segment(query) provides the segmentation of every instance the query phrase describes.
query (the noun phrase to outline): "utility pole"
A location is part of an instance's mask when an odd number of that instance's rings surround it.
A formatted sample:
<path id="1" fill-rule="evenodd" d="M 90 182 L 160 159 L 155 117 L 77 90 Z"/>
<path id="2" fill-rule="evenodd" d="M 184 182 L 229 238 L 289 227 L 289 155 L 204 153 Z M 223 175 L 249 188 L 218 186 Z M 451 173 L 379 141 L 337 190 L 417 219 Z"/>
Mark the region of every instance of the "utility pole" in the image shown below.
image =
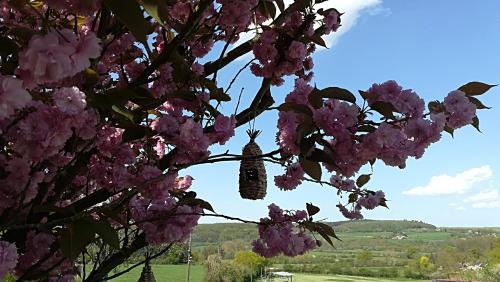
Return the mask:
<path id="1" fill-rule="evenodd" d="M 188 246 L 187 263 L 187 273 L 186 282 L 189 282 L 190 280 L 190 272 L 191 254 L 191 233 L 189 236 Z"/>

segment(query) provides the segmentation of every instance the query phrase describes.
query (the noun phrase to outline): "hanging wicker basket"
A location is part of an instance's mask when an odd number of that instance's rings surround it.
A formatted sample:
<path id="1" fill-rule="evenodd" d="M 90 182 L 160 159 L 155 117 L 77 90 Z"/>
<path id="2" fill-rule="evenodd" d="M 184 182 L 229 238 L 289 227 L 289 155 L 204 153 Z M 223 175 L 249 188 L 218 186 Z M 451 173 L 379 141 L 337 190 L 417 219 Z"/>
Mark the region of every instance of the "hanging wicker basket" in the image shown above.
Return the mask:
<path id="1" fill-rule="evenodd" d="M 138 282 L 156 282 L 155 278 L 150 265 L 148 260 L 147 262 L 146 260 L 145 266 L 144 266 L 139 279 Z"/>
<path id="2" fill-rule="evenodd" d="M 243 157 L 240 165 L 239 180 L 239 188 L 240 196 L 245 199 L 249 199 L 253 200 L 262 199 L 265 197 L 267 188 L 267 177 L 263 159 L 257 156 L 263 155 L 259 146 L 255 143 L 255 139 L 261 132 L 257 130 L 248 130 L 247 132 L 251 140 L 245 146 L 242 153 Z"/>

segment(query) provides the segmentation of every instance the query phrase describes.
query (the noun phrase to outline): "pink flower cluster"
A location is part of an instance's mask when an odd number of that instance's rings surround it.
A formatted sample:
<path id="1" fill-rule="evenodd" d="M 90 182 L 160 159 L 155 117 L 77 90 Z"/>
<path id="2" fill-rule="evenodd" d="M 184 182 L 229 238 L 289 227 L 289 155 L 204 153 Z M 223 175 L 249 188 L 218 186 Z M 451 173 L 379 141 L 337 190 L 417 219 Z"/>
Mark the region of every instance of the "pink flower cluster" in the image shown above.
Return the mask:
<path id="1" fill-rule="evenodd" d="M 324 17 L 323 22 L 324 20 L 324 34 L 328 34 L 332 32 L 336 32 L 337 30 L 340 26 L 340 13 L 335 9 L 331 9 Z"/>
<path id="2" fill-rule="evenodd" d="M 353 191 L 356 187 L 354 180 L 350 179 L 347 179 L 341 176 L 337 175 L 332 175 L 330 179 L 330 183 L 335 187 L 343 191 L 347 191 L 348 192 Z"/>
<path id="3" fill-rule="evenodd" d="M 221 115 L 218 115 L 215 119 L 214 125 L 215 133 L 210 136 L 211 140 L 212 138 L 212 143 L 218 142 L 219 144 L 223 145 L 235 134 L 234 130 L 236 125 L 236 120 L 234 115 L 229 116 L 229 117 Z"/>
<path id="4" fill-rule="evenodd" d="M 25 107 L 31 100 L 31 96 L 22 86 L 23 82 L 20 80 L 11 77 L 0 75 L 0 122 L 4 119 L 11 117 L 16 111 L 21 109 Z"/>
<path id="5" fill-rule="evenodd" d="M 26 87 L 33 88 L 40 84 L 55 82 L 60 81 L 61 79 L 73 76 L 90 66 L 90 59 L 99 57 L 101 51 L 101 47 L 97 38 L 93 32 L 89 31 L 82 32 L 80 35 L 76 35 L 70 30 L 64 29 L 62 30 L 54 30 L 45 35 L 34 35 L 31 39 L 27 47 L 19 55 L 19 73 Z"/>
<path id="6" fill-rule="evenodd" d="M 473 119 L 476 115 L 476 106 L 466 97 L 465 93 L 459 90 L 450 92 L 444 99 L 444 104 L 446 111 L 447 118 L 446 125 L 453 129 L 456 129 L 472 123 Z"/>
<path id="7" fill-rule="evenodd" d="M 245 31 L 252 21 L 253 16 L 254 14 L 253 9 L 257 6 L 258 2 L 257 0 L 217 0 L 221 7 L 220 10 L 220 17 L 218 23 L 225 32 L 229 38 L 232 34 L 236 35 L 243 31 Z M 233 40 L 237 39 L 237 36 Z"/>
<path id="8" fill-rule="evenodd" d="M 102 4 L 102 0 L 87 1 L 75 0 L 46 0 L 45 2 L 52 8 L 69 11 L 75 14 L 91 15 L 100 8 Z"/>
<path id="9" fill-rule="evenodd" d="M 274 85 L 281 85 L 283 81 L 282 77 L 284 76 L 293 74 L 300 70 L 304 69 L 305 64 L 311 64 L 311 58 L 306 56 L 311 54 L 314 49 L 308 49 L 304 43 L 294 40 L 293 40 L 286 46 L 279 45 L 278 40 L 280 33 L 272 29 L 264 31 L 257 42 L 253 45 L 253 52 L 260 64 L 253 63 L 251 66 L 252 73 L 257 76 L 271 78 Z M 278 52 L 278 50 L 282 50 L 283 47 L 286 52 Z"/>
<path id="10" fill-rule="evenodd" d="M 395 81 L 391 80 L 380 84 L 375 84 L 367 91 L 368 95 L 367 102 L 371 105 L 378 101 L 391 103 L 399 112 L 408 116 L 418 118 L 422 116 L 425 106 L 424 101 L 414 92 L 410 89 L 403 90 Z"/>
<path id="11" fill-rule="evenodd" d="M 15 245 L 5 241 L 0 241 L 0 281 L 5 274 L 12 271 L 15 267 L 17 263 L 18 259 L 17 249 Z"/>
<path id="12" fill-rule="evenodd" d="M 197 224 L 202 209 L 196 206 L 179 205 L 175 198 L 167 196 L 163 198 L 150 199 L 138 196 L 131 200 L 132 214 L 133 219 L 138 223 L 138 227 L 144 231 L 148 242 L 152 244 L 156 244 L 180 242 L 184 241 Z"/>
<path id="13" fill-rule="evenodd" d="M 158 73 L 159 79 L 158 79 L 153 82 L 151 87 L 151 91 L 155 97 L 159 98 L 163 96 L 176 90 L 176 86 L 174 81 L 173 80 L 172 75 L 173 69 L 170 63 L 166 63 L 159 69 Z"/>
<path id="14" fill-rule="evenodd" d="M 252 242 L 253 247 L 253 251 L 265 257 L 270 257 L 275 256 L 281 253 L 288 256 L 295 256 L 303 254 L 308 251 L 317 247 L 316 241 L 304 233 L 306 231 L 300 227 L 298 231 L 295 228 L 294 223 L 298 223 L 306 219 L 307 215 L 306 211 L 298 211 L 294 213 L 286 213 L 274 204 L 268 205 L 269 213 L 269 218 L 262 218 L 259 227 L 259 239 Z"/>
<path id="15" fill-rule="evenodd" d="M 385 201 L 386 201 L 384 192 L 379 190 L 375 192 L 371 191 L 367 191 L 364 195 L 357 197 L 357 201 L 352 204 L 352 209 L 350 210 L 343 205 L 339 204 L 337 206 L 344 217 L 348 219 L 363 219 L 363 216 L 360 211 L 364 208 L 370 210 L 382 205 L 385 206 Z"/>
<path id="16" fill-rule="evenodd" d="M 294 163 L 287 166 L 286 171 L 284 175 L 275 176 L 274 181 L 275 179 L 275 185 L 281 189 L 284 190 L 292 190 L 302 183 L 304 172 L 299 163 Z"/>
<path id="17" fill-rule="evenodd" d="M 30 269 L 34 264 L 41 264 L 37 269 L 45 272 L 49 279 L 49 281 L 66 281 L 70 282 L 75 280 L 75 277 L 78 273 L 78 269 L 73 262 L 63 256 L 60 251 L 56 251 L 54 254 L 50 255 L 51 248 L 56 241 L 56 237 L 50 234 L 41 232 L 37 233 L 33 230 L 27 233 L 25 250 L 19 257 L 19 262 L 16 268 L 16 274 L 21 275 Z"/>

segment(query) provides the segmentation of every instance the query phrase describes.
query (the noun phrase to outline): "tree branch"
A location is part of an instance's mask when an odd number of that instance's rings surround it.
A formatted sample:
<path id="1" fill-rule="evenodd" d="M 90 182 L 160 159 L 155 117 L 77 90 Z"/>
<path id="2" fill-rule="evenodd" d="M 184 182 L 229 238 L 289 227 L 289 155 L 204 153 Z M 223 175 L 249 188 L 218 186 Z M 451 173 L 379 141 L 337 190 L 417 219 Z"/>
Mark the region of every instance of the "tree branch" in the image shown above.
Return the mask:
<path id="1" fill-rule="evenodd" d="M 129 247 L 123 248 L 118 252 L 114 254 L 102 263 L 98 268 L 94 270 L 89 274 L 88 278 L 83 281 L 85 282 L 91 282 L 102 281 L 108 273 L 121 264 L 129 257 L 135 252 L 147 245 L 145 238 L 145 234 L 141 233 L 134 240 Z"/>

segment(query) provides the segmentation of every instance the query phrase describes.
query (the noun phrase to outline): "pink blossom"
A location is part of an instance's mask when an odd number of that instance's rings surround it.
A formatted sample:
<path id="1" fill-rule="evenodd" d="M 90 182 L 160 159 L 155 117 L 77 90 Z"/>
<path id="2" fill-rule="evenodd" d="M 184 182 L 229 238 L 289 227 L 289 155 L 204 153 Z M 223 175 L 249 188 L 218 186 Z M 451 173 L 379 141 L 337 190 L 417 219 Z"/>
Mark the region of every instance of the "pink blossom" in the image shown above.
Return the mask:
<path id="1" fill-rule="evenodd" d="M 378 206 L 385 200 L 385 196 L 384 192 L 380 191 L 375 192 L 377 193 L 370 193 L 369 195 L 362 197 L 358 199 L 358 204 L 367 209 L 371 210 Z"/>
<path id="2" fill-rule="evenodd" d="M 18 261 L 18 258 L 17 249 L 15 245 L 5 241 L 0 241 L 0 280 L 7 273 L 13 271 Z"/>
<path id="3" fill-rule="evenodd" d="M 465 93 L 459 90 L 450 92 L 445 98 L 444 101 L 444 105 L 449 116 L 446 125 L 453 129 L 459 128 L 468 124 L 472 123 L 473 119 L 476 114 L 476 106 L 472 103 L 469 100 L 465 95 Z"/>
<path id="4" fill-rule="evenodd" d="M 201 76 L 204 74 L 204 66 L 202 64 L 195 62 L 197 63 L 193 63 L 191 67 L 192 70 L 196 75 Z"/>
<path id="5" fill-rule="evenodd" d="M 173 68 L 171 64 L 170 63 L 166 63 L 160 67 L 159 72 L 158 70 L 159 79 L 155 80 L 152 84 L 151 88 L 151 92 L 156 98 L 160 98 L 166 94 L 173 92 L 176 88 L 176 85 L 174 81 L 172 76 Z"/>
<path id="6" fill-rule="evenodd" d="M 215 138 L 216 142 L 219 142 L 219 144 L 224 145 L 235 133 L 236 120 L 234 114 L 229 117 L 227 117 L 222 115 L 218 115 L 215 120 L 214 126 L 215 132 Z"/>
<path id="7" fill-rule="evenodd" d="M 0 120 L 8 118 L 14 114 L 16 110 L 24 108 L 31 100 L 31 96 L 26 90 L 22 88 L 22 81 L 11 77 L 5 76 L 0 75 Z"/>
<path id="8" fill-rule="evenodd" d="M 151 127 L 156 131 L 167 137 L 172 137 L 178 134 L 179 132 L 180 127 L 179 122 L 177 119 L 170 115 L 164 115 L 160 117 L 160 118 L 153 121 Z"/>
<path id="9" fill-rule="evenodd" d="M 353 220 L 356 219 L 363 219 L 363 217 L 359 209 L 348 210 L 348 209 L 343 206 L 339 204 L 336 206 L 340 209 L 339 210 L 345 218 Z"/>
<path id="10" fill-rule="evenodd" d="M 181 23 L 185 23 L 191 13 L 191 6 L 189 2 L 177 1 L 169 10 L 170 15 L 175 19 L 181 22 Z"/>
<path id="11" fill-rule="evenodd" d="M 341 176 L 337 175 L 333 175 L 330 179 L 330 183 L 335 187 L 339 189 L 345 191 L 349 191 L 347 192 L 354 190 L 356 186 L 354 180 L 350 179 L 345 179 Z"/>
<path id="12" fill-rule="evenodd" d="M 336 9 L 332 9 L 324 18 L 325 28 L 325 34 L 329 34 L 331 31 L 336 32 L 337 30 L 340 26 L 340 14 Z"/>
<path id="13" fill-rule="evenodd" d="M 305 59 L 307 52 L 307 50 L 305 44 L 297 41 L 293 41 L 290 45 L 288 51 L 288 56 L 293 59 L 296 59 L 301 61 Z"/>
<path id="14" fill-rule="evenodd" d="M 139 197 L 134 197 L 131 202 L 132 210 L 132 217 L 137 221 L 141 221 L 138 225 L 145 233 L 147 241 L 152 244 L 173 243 L 184 241 L 196 225 L 200 216 L 198 215 L 202 210 L 198 207 L 192 207 L 183 205 L 176 207 L 176 201 L 172 198 L 168 197 L 151 200 Z M 148 218 L 157 220 L 151 221 L 147 221 Z M 176 212 L 183 216 L 175 216 Z"/>
<path id="15" fill-rule="evenodd" d="M 74 72 L 76 73 L 89 67 L 90 67 L 90 58 L 97 58 L 101 55 L 101 51 L 100 40 L 96 37 L 95 33 L 89 30 L 90 29 L 85 29 L 80 33 L 78 41 L 73 43 L 75 47 L 75 51 L 71 56 L 73 63 Z"/>
<path id="16" fill-rule="evenodd" d="M 81 91 L 76 87 L 64 87 L 54 92 L 53 98 L 57 107 L 63 112 L 71 115 L 75 115 L 83 111 L 87 105 L 85 93 Z"/>
<path id="17" fill-rule="evenodd" d="M 259 239 L 252 242 L 253 251 L 265 257 L 270 257 L 275 256 L 281 253 L 288 256 L 294 256 L 301 255 L 308 251 L 317 247 L 316 242 L 310 237 L 306 235 L 303 228 L 299 228 L 298 232 L 295 231 L 293 223 L 298 223 L 305 219 L 306 211 L 298 211 L 294 213 L 286 213 L 274 204 L 268 205 L 269 213 L 269 218 L 261 218 L 261 225 L 259 225 Z"/>
<path id="18" fill-rule="evenodd" d="M 178 177 L 176 180 L 176 189 L 185 190 L 187 190 L 192 184 L 192 180 L 194 179 L 190 176 L 189 175 L 182 177 Z"/>
<path id="19" fill-rule="evenodd" d="M 94 34 L 90 31 L 78 40 L 77 36 L 69 30 L 65 29 L 58 32 L 52 31 L 45 35 L 36 35 L 31 38 L 27 48 L 22 51 L 19 55 L 20 76 L 27 87 L 32 88 L 39 84 L 61 81 L 61 79 L 72 76 L 83 70 L 90 65 L 89 59 L 97 57 L 100 53 L 100 47 Z"/>
<path id="20" fill-rule="evenodd" d="M 276 176 L 275 177 L 275 185 L 279 187 L 280 189 L 285 190 L 292 190 L 302 183 L 303 175 L 304 177 L 304 172 L 300 165 L 297 163 L 293 163 L 286 168 L 286 171 L 284 175 Z"/>
<path id="21" fill-rule="evenodd" d="M 366 92 L 369 94 L 369 98 L 367 100 L 370 106 L 377 101 L 392 102 L 397 100 L 402 91 L 402 87 L 398 85 L 396 81 L 390 80 L 380 84 L 373 84 L 371 88 Z"/>

